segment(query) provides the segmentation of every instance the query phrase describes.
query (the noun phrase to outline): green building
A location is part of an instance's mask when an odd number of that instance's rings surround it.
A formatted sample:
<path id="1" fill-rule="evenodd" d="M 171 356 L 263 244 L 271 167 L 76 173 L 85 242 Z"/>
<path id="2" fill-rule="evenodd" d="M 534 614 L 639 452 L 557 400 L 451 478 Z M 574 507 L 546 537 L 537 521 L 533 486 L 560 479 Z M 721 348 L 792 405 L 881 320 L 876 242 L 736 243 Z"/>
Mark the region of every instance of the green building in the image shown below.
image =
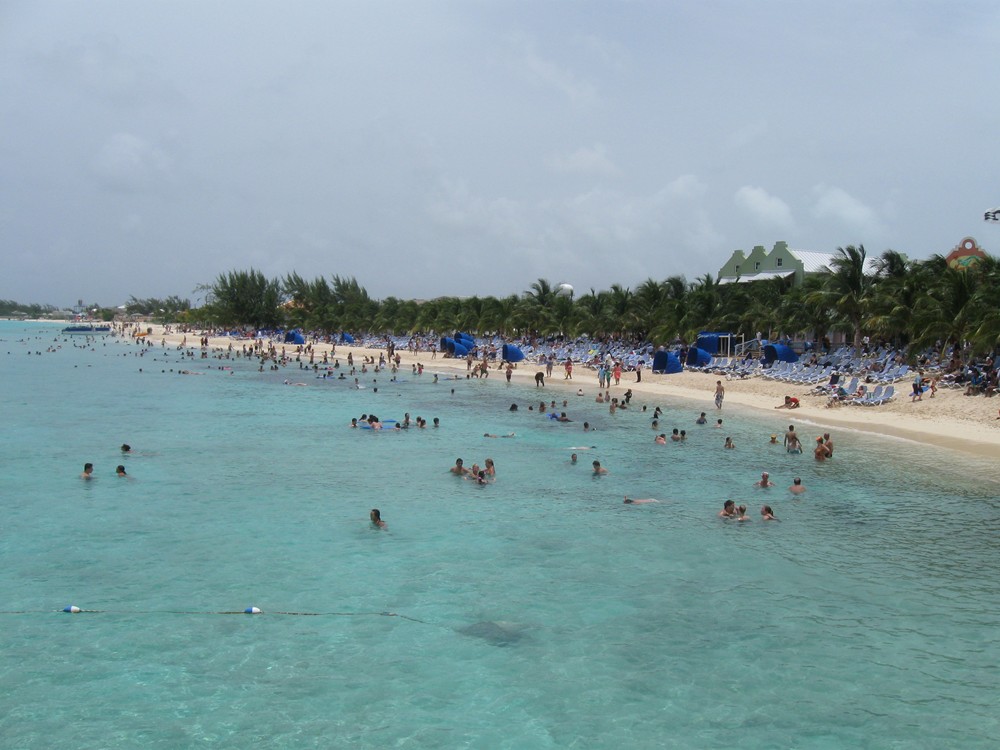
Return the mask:
<path id="1" fill-rule="evenodd" d="M 793 285 L 801 284 L 806 274 L 824 272 L 836 253 L 799 250 L 790 249 L 785 241 L 778 241 L 769 253 L 763 246 L 757 245 L 747 254 L 737 249 L 719 271 L 718 284 L 741 283 L 774 278 L 792 278 Z"/>

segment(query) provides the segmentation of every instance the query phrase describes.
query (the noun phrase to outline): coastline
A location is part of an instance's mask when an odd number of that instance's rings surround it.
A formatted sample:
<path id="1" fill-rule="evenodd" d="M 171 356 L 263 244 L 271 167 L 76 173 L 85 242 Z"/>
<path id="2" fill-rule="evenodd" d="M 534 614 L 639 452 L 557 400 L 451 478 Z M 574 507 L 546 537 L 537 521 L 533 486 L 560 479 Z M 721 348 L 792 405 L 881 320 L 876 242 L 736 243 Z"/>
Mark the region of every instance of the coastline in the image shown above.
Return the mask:
<path id="1" fill-rule="evenodd" d="M 936 397 L 910 403 L 909 379 L 897 382 L 897 396 L 891 403 L 869 407 L 845 405 L 826 409 L 827 397 L 811 395 L 806 387 L 758 378 L 722 381 L 726 391 L 724 406 L 740 406 L 774 418 L 778 426 L 790 423 L 808 424 L 831 430 L 842 429 L 901 439 L 981 457 L 994 458 L 1000 454 L 1000 421 L 997 417 L 1000 400 L 979 396 L 966 397 L 962 389 L 939 388 Z M 635 396 L 670 398 L 690 402 L 693 409 L 706 412 L 711 420 L 716 411 L 713 401 L 716 381 L 721 378 L 713 374 L 689 371 L 668 375 L 655 375 L 647 370 L 639 384 L 634 372 L 623 373 L 621 384 L 611 388 L 612 396 L 620 396 L 630 387 Z M 592 397 L 598 392 L 596 371 L 575 366 L 573 380 L 564 380 L 561 366 L 557 365 L 551 378 L 547 378 L 545 387 L 574 392 L 582 388 L 586 396 Z M 430 352 L 413 353 L 400 348 L 401 369 L 422 362 L 425 369 L 464 373 L 467 367 L 464 359 L 430 358 Z M 514 370 L 512 380 L 522 386 L 534 386 L 534 374 L 544 367 L 522 361 Z M 356 359 L 381 350 L 340 344 L 336 346 L 335 357 L 344 360 L 350 351 Z M 153 326 L 153 341 L 166 340 L 168 346 L 179 346 L 186 335 L 181 333 L 164 334 L 163 326 Z M 788 395 L 799 397 L 802 406 L 796 410 L 774 409 Z M 209 337 L 209 347 L 223 349 L 236 342 L 226 337 Z M 314 344 L 313 349 L 320 357 L 331 349 L 330 344 Z M 188 333 L 188 349 L 199 349 L 189 343 L 198 340 L 199 333 Z M 493 366 L 490 378 L 504 378 L 504 373 Z M 286 352 L 293 353 L 296 345 L 286 344 Z"/>

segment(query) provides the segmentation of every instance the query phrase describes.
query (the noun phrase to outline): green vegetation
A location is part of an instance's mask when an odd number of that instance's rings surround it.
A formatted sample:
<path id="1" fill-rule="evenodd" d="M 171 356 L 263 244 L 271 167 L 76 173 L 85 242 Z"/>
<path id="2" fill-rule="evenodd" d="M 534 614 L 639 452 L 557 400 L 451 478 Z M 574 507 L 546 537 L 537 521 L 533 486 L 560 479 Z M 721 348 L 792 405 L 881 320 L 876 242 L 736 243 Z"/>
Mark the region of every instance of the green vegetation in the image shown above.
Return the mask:
<path id="1" fill-rule="evenodd" d="M 35 319 L 49 316 L 58 309 L 51 305 L 46 305 L 19 303 L 13 300 L 0 300 L 0 317 L 11 318 L 28 318 Z"/>
<path id="2" fill-rule="evenodd" d="M 223 273 L 206 289 L 208 304 L 189 313 L 191 322 L 233 326 L 291 326 L 333 335 L 344 330 L 405 335 L 420 331 L 466 331 L 476 334 L 617 337 L 667 344 L 679 337 L 691 341 L 700 330 L 726 330 L 752 338 L 759 331 L 772 338 L 779 335 L 822 337 L 836 331 L 844 333 L 858 345 L 865 334 L 901 346 L 926 347 L 938 342 L 968 344 L 974 352 L 989 352 L 1000 344 L 1000 265 L 992 256 L 968 270 L 952 270 L 940 255 L 925 261 L 910 261 L 896 251 L 888 250 L 877 259 L 875 274 L 864 273 L 867 254 L 863 246 L 838 248 L 828 271 L 808 276 L 800 286 L 779 278 L 743 284 L 719 285 L 709 273 L 689 283 L 679 275 L 660 281 L 649 278 L 633 289 L 614 284 L 606 291 L 591 290 L 576 297 L 564 295 L 549 280 L 537 279 L 522 294 L 503 297 L 442 297 L 427 301 L 405 300 L 394 297 L 374 301 L 356 279 L 336 276 L 308 281 L 293 273 L 280 280 L 268 280 L 257 270 Z"/>
<path id="3" fill-rule="evenodd" d="M 416 332 L 466 331 L 475 334 L 613 337 L 667 344 L 679 338 L 691 341 L 700 330 L 723 330 L 753 338 L 759 330 L 771 339 L 779 335 L 820 338 L 839 331 L 858 344 L 864 334 L 917 352 L 938 343 L 967 345 L 973 354 L 992 352 L 1000 346 L 1000 261 L 990 255 L 967 270 L 951 269 L 939 254 L 925 261 L 912 261 L 890 249 L 876 259 L 874 273 L 864 273 L 867 252 L 861 245 L 838 248 L 828 271 L 807 276 L 798 287 L 789 279 L 776 278 L 748 283 L 719 285 L 709 273 L 689 282 L 682 276 L 646 280 L 633 289 L 614 284 L 607 290 L 569 296 L 548 280 L 538 278 L 523 293 L 499 297 L 441 297 L 425 301 L 392 297 L 376 301 L 356 279 L 337 276 L 307 280 L 292 272 L 283 279 L 268 279 L 259 270 L 231 271 L 200 287 L 206 302 L 197 309 L 178 297 L 139 299 L 131 297 L 124 312 L 156 320 L 211 326 L 258 328 L 296 327 L 331 335 L 343 331 L 403 335 Z M 43 317 L 55 311 L 55 307 L 0 301 L 0 316 Z M 117 311 L 90 305 L 100 319 L 110 320 Z"/>

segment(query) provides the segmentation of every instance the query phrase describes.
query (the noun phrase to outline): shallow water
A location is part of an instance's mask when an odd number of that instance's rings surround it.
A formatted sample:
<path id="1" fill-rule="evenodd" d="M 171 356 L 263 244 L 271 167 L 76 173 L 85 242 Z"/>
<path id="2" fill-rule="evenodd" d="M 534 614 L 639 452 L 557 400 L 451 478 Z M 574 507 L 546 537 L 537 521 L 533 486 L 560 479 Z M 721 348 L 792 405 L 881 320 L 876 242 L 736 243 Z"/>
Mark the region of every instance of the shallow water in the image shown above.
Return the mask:
<path id="1" fill-rule="evenodd" d="M 299 370 L 260 374 L 246 361 L 184 360 L 175 349 L 148 351 L 110 338 L 85 346 L 42 324 L 0 323 L 4 470 L 0 475 L 0 610 L 0 733 L 5 747 L 42 748 L 69 732 L 78 748 L 229 746 L 257 741 L 271 747 L 557 748 L 570 747 L 994 747 L 997 743 L 1000 497 L 993 463 L 893 440 L 841 433 L 835 459 L 822 465 L 766 443 L 786 420 L 724 409 L 725 431 L 693 423 L 708 406 L 665 399 L 661 430 L 687 429 L 687 443 L 655 446 L 647 411 L 609 413 L 591 400 L 546 388 L 545 396 L 568 399 L 572 424 L 558 424 L 525 409 L 541 392 L 490 381 L 432 381 L 433 369 L 359 390 Z M 383 418 L 440 417 L 441 429 L 374 432 L 348 429 L 349 418 L 373 411 Z M 727 496 L 747 503 L 754 518 L 762 501 L 771 504 L 782 523 L 726 523 L 715 516 Z M 446 473 L 458 455 L 469 465 L 492 455 L 499 471 L 497 484 L 481 487 Z M 370 507 L 380 508 L 389 530 L 376 532 L 366 521 Z M 796 474 L 809 489 L 798 501 L 784 490 Z M 764 469 L 779 486 L 769 491 L 751 487 Z M 658 504 L 625 506 L 624 495 L 661 498 Z M 612 473 L 595 479 L 588 466 L 597 457 Z M 79 479 L 84 461 L 95 463 L 96 480 Z M 734 436 L 737 451 L 721 450 L 724 435 Z M 114 477 L 118 462 L 126 464 L 130 479 Z M 62 614 L 70 603 L 95 613 Z M 225 614 L 259 606 L 263 615 Z M 285 377 L 311 387 L 283 387 Z M 485 439 L 485 431 L 517 438 Z"/>

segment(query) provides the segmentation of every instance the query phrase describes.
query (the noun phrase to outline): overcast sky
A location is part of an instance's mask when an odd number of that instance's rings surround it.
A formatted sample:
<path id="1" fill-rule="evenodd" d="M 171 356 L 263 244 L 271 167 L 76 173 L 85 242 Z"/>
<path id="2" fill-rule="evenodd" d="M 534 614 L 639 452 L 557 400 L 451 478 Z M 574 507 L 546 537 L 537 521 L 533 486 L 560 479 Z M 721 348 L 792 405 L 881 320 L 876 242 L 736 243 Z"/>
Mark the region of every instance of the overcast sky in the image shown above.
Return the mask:
<path id="1" fill-rule="evenodd" d="M 947 252 L 968 234 L 994 255 L 1000 253 L 1000 225 L 983 223 L 983 212 L 1000 204 L 1000 2 L 630 2 L 212 1 L 193 2 L 0 0 L 0 298 L 64 305 L 79 299 L 113 306 L 135 297 L 198 297 L 192 290 L 229 270 L 257 268 L 270 277 L 352 275 L 377 298 L 521 293 L 537 278 L 573 284 L 578 293 L 683 274 L 690 280 L 716 272 L 733 251 L 785 240 L 794 248 L 825 251 L 862 242 L 871 255 L 891 248 L 918 259 Z"/>

